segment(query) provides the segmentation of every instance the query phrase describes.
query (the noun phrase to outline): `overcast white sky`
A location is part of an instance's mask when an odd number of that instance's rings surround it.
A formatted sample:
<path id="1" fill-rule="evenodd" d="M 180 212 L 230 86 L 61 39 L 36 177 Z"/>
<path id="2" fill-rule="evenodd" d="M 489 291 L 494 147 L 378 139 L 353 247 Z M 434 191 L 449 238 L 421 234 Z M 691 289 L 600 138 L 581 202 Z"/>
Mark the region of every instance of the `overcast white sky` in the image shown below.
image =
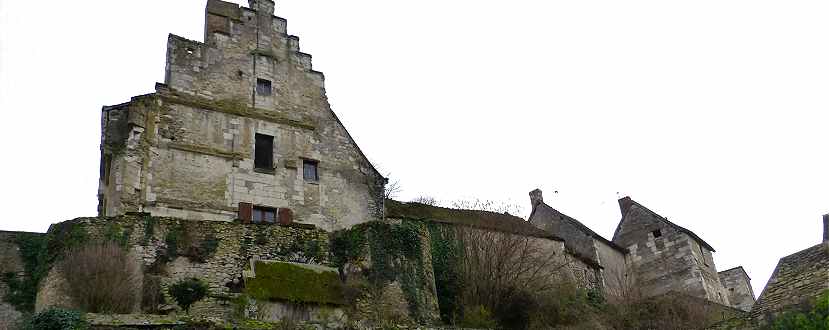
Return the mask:
<path id="1" fill-rule="evenodd" d="M 288 19 L 289 33 L 300 36 L 302 51 L 313 54 L 314 68 L 324 72 L 331 105 L 368 156 L 403 185 L 402 201 L 424 194 L 443 200 L 473 198 L 512 201 L 529 210 L 528 191 L 543 188 L 546 202 L 610 238 L 620 217 L 616 199 L 626 195 L 698 234 L 717 249 L 715 259 L 719 271 L 743 264 L 751 277 L 758 296 L 779 258 L 820 242 L 820 215 L 829 212 L 829 8 L 828 1 L 720 1 L 528 1 L 349 1 L 277 0 L 277 15 Z M 0 0 L 0 195 L 4 212 L 0 225 L 3 230 L 45 231 L 50 223 L 96 214 L 101 106 L 122 103 L 134 95 L 152 92 L 154 84 L 163 80 L 167 33 L 202 41 L 204 1 L 44 1 Z"/>

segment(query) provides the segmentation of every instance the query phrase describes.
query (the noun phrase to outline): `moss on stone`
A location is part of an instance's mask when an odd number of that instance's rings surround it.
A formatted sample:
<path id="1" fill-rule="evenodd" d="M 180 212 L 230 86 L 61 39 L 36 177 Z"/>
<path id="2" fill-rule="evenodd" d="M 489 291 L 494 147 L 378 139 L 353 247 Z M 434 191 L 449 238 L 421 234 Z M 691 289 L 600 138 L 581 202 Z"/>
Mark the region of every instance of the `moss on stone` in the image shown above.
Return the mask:
<path id="1" fill-rule="evenodd" d="M 246 154 L 239 152 L 231 152 L 208 146 L 192 144 L 178 143 L 172 143 L 168 144 L 168 148 L 215 156 L 230 159 L 240 160 L 246 158 Z"/>
<path id="2" fill-rule="evenodd" d="M 314 269 L 291 263 L 277 262 L 271 263 L 255 262 L 255 278 L 247 278 L 245 291 L 252 297 L 258 300 L 269 301 L 288 301 L 296 303 L 311 303 L 340 305 L 345 304 L 341 283 L 337 272 L 320 269 Z"/>
<path id="3" fill-rule="evenodd" d="M 243 100 L 233 99 L 212 100 L 192 95 L 185 95 L 178 93 L 172 92 L 167 94 L 161 95 L 162 99 L 171 103 L 178 104 L 230 114 L 245 117 L 253 118 L 286 125 L 310 130 L 314 130 L 317 127 L 308 121 L 302 121 L 288 118 L 282 114 L 274 111 L 252 107 L 247 105 Z"/>

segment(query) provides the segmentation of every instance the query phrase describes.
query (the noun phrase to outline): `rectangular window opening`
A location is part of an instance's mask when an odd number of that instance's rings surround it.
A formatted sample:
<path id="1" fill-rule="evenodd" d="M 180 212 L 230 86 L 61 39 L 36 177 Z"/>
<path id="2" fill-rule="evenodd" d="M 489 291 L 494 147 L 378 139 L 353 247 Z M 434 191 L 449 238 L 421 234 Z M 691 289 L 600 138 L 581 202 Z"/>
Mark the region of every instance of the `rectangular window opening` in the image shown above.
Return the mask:
<path id="1" fill-rule="evenodd" d="M 258 206 L 254 206 L 252 213 L 252 223 L 275 223 L 277 214 L 277 209 L 273 208 Z"/>
<path id="2" fill-rule="evenodd" d="M 257 133 L 255 136 L 255 144 L 254 167 L 257 169 L 273 170 L 273 136 L 266 135 Z"/>
<path id="3" fill-rule="evenodd" d="M 319 182 L 318 167 L 318 162 L 313 160 L 308 160 L 306 158 L 303 162 L 303 177 L 305 181 L 314 182 Z"/>
<path id="4" fill-rule="evenodd" d="M 657 229 L 657 230 L 652 231 L 652 234 L 654 238 L 658 238 L 662 236 L 661 230 Z"/>
<path id="5" fill-rule="evenodd" d="M 270 80 L 259 78 L 257 78 L 256 89 L 256 94 L 264 96 L 268 96 L 272 95 L 272 85 Z"/>

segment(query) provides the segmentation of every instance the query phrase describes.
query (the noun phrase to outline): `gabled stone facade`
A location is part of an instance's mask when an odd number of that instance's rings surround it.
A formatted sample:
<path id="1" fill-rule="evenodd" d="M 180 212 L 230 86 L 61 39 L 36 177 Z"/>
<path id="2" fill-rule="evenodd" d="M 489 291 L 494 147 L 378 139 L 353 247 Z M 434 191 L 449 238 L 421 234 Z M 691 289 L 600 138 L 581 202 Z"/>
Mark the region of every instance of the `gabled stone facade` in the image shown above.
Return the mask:
<path id="1" fill-rule="evenodd" d="M 622 218 L 614 234 L 613 242 L 630 250 L 631 268 L 635 275 L 637 284 L 646 295 L 657 295 L 673 291 L 682 292 L 731 307 L 727 293 L 719 279 L 712 254 L 716 250 L 692 232 L 670 221 L 629 198 L 625 197 L 619 200 Z"/>
<path id="2" fill-rule="evenodd" d="M 273 15 L 274 3 L 269 0 L 250 0 L 250 9 L 218 0 L 209 0 L 206 7 L 204 43 L 172 35 L 168 39 L 165 84 L 157 84 L 155 93 L 134 97 L 128 103 L 104 107 L 102 113 L 101 176 L 99 187 L 99 214 L 109 216 L 138 212 L 196 220 L 230 221 L 239 217 L 240 207 L 269 220 L 287 215 L 295 221 L 313 224 L 327 230 L 335 230 L 382 217 L 384 179 L 370 163 L 331 109 L 325 94 L 323 74 L 312 69 L 310 55 L 300 52 L 298 37 L 287 34 L 286 20 Z"/>
<path id="3" fill-rule="evenodd" d="M 724 271 L 719 272 L 720 281 L 728 292 L 728 297 L 733 307 L 740 309 L 747 312 L 750 311 L 755 302 L 755 295 L 750 283 L 751 279 L 742 267 L 738 266 Z"/>
<path id="4" fill-rule="evenodd" d="M 576 220 L 564 214 L 544 203 L 541 191 L 537 189 L 529 193 L 533 208 L 529 220 L 532 225 L 564 239 L 567 247 L 597 262 L 602 267 L 601 280 L 605 293 L 609 296 L 620 296 L 634 294 L 648 297 L 661 295 L 671 292 L 677 292 L 704 299 L 722 305 L 748 310 L 754 301 L 748 276 L 733 278 L 727 273 L 727 282 L 721 282 L 721 274 L 717 273 L 713 258 L 714 248 L 689 230 L 675 224 L 627 197 L 619 200 L 622 217 L 611 242 Z M 734 291 L 727 290 L 723 283 L 728 283 Z M 732 296 L 739 301 L 730 301 Z"/>

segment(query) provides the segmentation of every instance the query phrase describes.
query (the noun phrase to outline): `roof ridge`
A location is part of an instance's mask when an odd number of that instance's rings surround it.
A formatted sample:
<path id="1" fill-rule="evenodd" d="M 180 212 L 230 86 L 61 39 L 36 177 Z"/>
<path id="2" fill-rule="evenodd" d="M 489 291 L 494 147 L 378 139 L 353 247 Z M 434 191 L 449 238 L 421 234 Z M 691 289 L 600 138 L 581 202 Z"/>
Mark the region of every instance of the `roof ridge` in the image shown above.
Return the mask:
<path id="1" fill-rule="evenodd" d="M 619 230 L 623 221 L 625 220 L 625 216 L 627 213 L 627 209 L 631 206 L 635 205 L 645 210 L 659 219 L 665 222 L 676 229 L 687 234 L 696 240 L 701 243 L 712 252 L 717 252 L 714 248 L 704 240 L 692 231 L 668 220 L 668 218 L 657 213 L 651 210 L 645 206 L 638 202 L 637 202 L 627 195 L 626 197 L 619 199 L 620 207 L 623 213 L 622 215 L 622 219 L 617 227 L 616 231 L 614 233 L 614 238 Z M 631 201 L 631 204 L 626 205 L 622 205 L 623 201 Z"/>
<path id="2" fill-rule="evenodd" d="M 613 248 L 621 251 L 625 253 L 630 252 L 625 248 L 620 246 L 612 241 L 605 238 L 578 220 L 556 209 L 542 201 L 541 201 L 539 205 L 540 206 L 542 205 L 547 207 L 559 214 L 563 216 L 562 219 L 569 221 L 578 227 L 586 230 L 589 235 L 602 241 L 606 243 Z"/>

